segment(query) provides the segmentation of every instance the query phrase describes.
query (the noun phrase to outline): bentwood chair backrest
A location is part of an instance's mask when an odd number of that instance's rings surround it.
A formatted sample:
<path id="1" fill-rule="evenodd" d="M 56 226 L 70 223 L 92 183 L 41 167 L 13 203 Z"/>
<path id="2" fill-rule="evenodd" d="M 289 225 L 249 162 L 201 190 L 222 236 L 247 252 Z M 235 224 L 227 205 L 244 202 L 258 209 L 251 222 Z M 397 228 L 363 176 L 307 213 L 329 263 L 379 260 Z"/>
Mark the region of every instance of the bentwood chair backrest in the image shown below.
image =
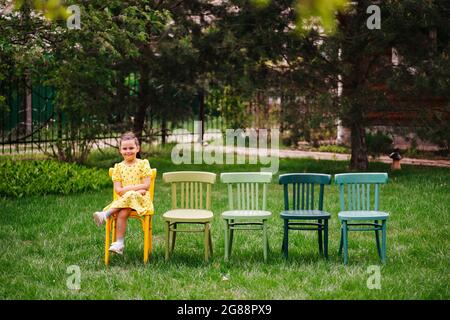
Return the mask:
<path id="1" fill-rule="evenodd" d="M 324 186 L 330 184 L 331 180 L 331 175 L 326 174 L 308 173 L 293 173 L 289 174 L 284 174 L 279 176 L 279 184 L 282 184 L 284 189 L 284 210 L 315 210 L 313 209 L 323 210 Z M 317 188 L 318 194 L 314 193 Z"/>
<path id="2" fill-rule="evenodd" d="M 340 201 L 341 211 L 370 210 L 379 211 L 379 195 L 380 185 L 386 183 L 388 179 L 388 173 L 346 173 L 344 174 L 339 174 L 335 175 L 335 183 L 339 185 L 340 193 Z"/>
<path id="3" fill-rule="evenodd" d="M 216 174 L 207 172 L 191 171 L 181 171 L 179 172 L 169 172 L 163 174 L 163 181 L 171 184 L 172 209 L 202 209 L 211 210 L 211 185 L 214 184 L 216 178 Z"/>
<path id="4" fill-rule="evenodd" d="M 221 181 L 227 184 L 228 192 L 229 210 L 266 210 L 267 188 L 267 184 L 271 182 L 272 177 L 272 173 L 268 172 L 239 172 L 235 173 L 221 173 Z"/>

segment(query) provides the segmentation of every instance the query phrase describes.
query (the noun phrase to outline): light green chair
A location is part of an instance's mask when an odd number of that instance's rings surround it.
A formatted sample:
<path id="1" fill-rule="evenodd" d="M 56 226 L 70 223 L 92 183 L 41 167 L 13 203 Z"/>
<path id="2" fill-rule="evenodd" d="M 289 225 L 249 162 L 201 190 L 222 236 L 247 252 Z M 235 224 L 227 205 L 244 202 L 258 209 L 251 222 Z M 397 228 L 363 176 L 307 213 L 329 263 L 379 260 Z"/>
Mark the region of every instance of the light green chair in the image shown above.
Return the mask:
<path id="1" fill-rule="evenodd" d="M 267 229 L 267 220 L 272 216 L 271 212 L 266 210 L 267 184 L 271 182 L 272 177 L 272 173 L 268 172 L 242 172 L 238 173 L 221 173 L 221 182 L 228 184 L 228 194 L 229 210 L 222 213 L 222 217 L 225 223 L 225 260 L 228 260 L 231 254 L 234 230 L 263 230 L 263 247 L 264 259 L 266 262 L 269 248 Z"/>
<path id="2" fill-rule="evenodd" d="M 163 181 L 171 184 L 172 209 L 163 214 L 163 219 L 165 223 L 166 233 L 166 238 L 165 259 L 168 261 L 174 250 L 177 232 L 200 232 L 204 233 L 205 252 L 205 261 L 209 260 L 213 253 L 211 235 L 211 223 L 213 219 L 213 213 L 211 210 L 211 187 L 214 183 L 216 178 L 216 174 L 207 172 L 189 171 L 183 171 L 179 172 L 169 172 L 163 174 Z M 201 224 L 202 228 L 191 229 L 179 228 L 182 224 L 196 225 Z"/>
<path id="3" fill-rule="evenodd" d="M 339 256 L 344 250 L 344 264 L 348 264 L 348 231 L 375 231 L 377 250 L 383 264 L 386 262 L 386 224 L 389 214 L 379 210 L 379 194 L 380 184 L 385 184 L 388 179 L 387 173 L 346 173 L 335 175 L 335 183 L 340 187 L 340 202 L 341 210 L 337 215 L 342 224 L 341 229 L 341 239 L 339 249 Z M 382 231 L 382 242 L 380 247 L 379 231 Z M 372 190 L 374 194 L 372 198 Z"/>

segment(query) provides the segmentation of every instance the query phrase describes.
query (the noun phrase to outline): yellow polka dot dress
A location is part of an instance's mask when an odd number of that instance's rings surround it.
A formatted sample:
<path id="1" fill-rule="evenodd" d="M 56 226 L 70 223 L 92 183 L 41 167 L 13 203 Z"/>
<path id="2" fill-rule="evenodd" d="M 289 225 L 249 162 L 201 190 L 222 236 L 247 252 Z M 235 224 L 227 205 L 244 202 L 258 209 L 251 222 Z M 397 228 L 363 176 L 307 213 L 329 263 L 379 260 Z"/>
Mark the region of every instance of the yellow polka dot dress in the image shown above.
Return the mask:
<path id="1" fill-rule="evenodd" d="M 113 182 L 120 181 L 123 187 L 140 184 L 142 183 L 143 178 L 151 176 L 151 170 L 149 162 L 147 159 L 136 159 L 136 162 L 132 165 L 127 165 L 125 161 L 115 164 L 113 171 L 112 178 Z M 106 211 L 112 208 L 130 208 L 136 211 L 140 215 L 149 214 L 153 212 L 153 204 L 150 197 L 150 192 L 148 191 L 143 195 L 136 191 L 128 191 L 118 198 L 102 210 Z"/>

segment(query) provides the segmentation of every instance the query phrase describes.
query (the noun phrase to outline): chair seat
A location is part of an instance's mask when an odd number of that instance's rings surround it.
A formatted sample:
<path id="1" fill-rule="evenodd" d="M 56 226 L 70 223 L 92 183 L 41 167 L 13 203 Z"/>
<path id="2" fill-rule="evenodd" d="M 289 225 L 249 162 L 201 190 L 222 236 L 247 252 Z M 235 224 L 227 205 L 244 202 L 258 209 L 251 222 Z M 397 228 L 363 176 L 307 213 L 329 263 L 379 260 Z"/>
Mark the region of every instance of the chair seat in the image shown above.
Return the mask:
<path id="1" fill-rule="evenodd" d="M 258 210 L 229 210 L 231 211 L 226 211 L 222 213 L 222 218 L 227 219 L 266 219 L 270 217 L 271 217 L 272 213 L 270 211 Z"/>
<path id="2" fill-rule="evenodd" d="M 189 222 L 208 222 L 213 220 L 213 212 L 208 210 L 198 209 L 174 209 L 167 212 L 163 214 L 163 219 L 166 221 Z"/>
<path id="3" fill-rule="evenodd" d="M 342 211 L 338 213 L 338 216 L 339 220 L 387 220 L 389 216 L 389 213 L 378 211 Z"/>
<path id="4" fill-rule="evenodd" d="M 152 215 L 154 214 L 154 210 L 152 210 L 149 212 L 142 215 L 140 215 L 134 210 L 132 210 L 129 217 L 134 218 L 140 218 L 144 217 L 148 215 Z"/>
<path id="5" fill-rule="evenodd" d="M 279 216 L 284 219 L 299 219 L 303 220 L 324 219 L 329 219 L 331 215 L 327 212 L 319 210 L 290 210 L 286 211 L 282 211 Z"/>

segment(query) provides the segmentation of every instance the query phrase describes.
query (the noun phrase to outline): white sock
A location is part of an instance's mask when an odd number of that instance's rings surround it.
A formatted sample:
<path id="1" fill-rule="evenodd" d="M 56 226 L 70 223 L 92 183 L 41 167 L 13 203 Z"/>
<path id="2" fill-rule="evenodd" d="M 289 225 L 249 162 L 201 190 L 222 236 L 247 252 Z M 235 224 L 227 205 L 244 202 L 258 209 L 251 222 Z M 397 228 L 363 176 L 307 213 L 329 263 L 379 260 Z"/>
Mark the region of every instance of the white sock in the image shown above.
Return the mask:
<path id="1" fill-rule="evenodd" d="M 111 210 L 107 210 L 109 211 L 105 211 L 105 218 L 108 218 L 112 215 L 113 211 Z"/>
<path id="2" fill-rule="evenodd" d="M 124 242 L 124 238 L 117 238 L 117 241 L 115 242 L 122 244 L 123 246 Z"/>

